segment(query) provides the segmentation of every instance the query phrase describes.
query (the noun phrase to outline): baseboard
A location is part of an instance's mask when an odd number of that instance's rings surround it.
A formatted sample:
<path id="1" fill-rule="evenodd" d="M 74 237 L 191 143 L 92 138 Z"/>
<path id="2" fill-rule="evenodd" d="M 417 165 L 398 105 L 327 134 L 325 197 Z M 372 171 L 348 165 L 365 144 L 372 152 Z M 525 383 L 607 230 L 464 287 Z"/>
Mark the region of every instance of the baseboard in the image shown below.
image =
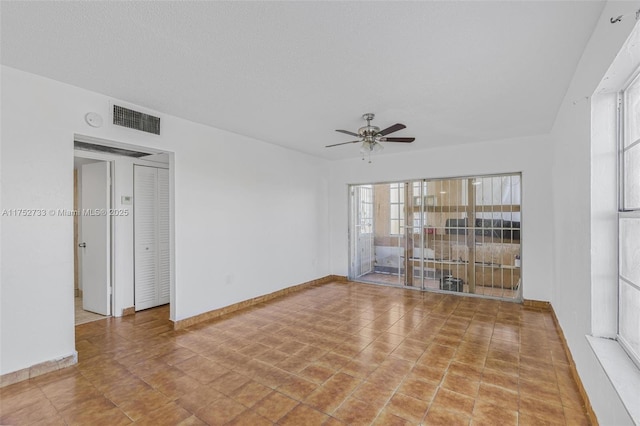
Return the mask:
<path id="1" fill-rule="evenodd" d="M 22 381 L 34 378 L 38 376 L 62 369 L 74 365 L 78 362 L 78 355 L 76 350 L 74 354 L 57 359 L 43 362 L 24 369 L 9 373 L 0 376 L 0 388 Z"/>
<path id="2" fill-rule="evenodd" d="M 180 320 L 174 322 L 174 329 L 177 330 L 192 326 L 201 322 L 217 318 L 230 313 L 262 303 L 280 297 L 311 287 L 325 284 L 331 282 L 347 282 L 346 277 L 334 275 L 328 275 L 328 276 L 289 287 L 271 293 L 246 300 L 221 308 L 213 310 L 191 317 Z"/>
<path id="3" fill-rule="evenodd" d="M 324 277 L 329 279 L 329 282 L 340 282 L 345 283 L 349 281 L 347 276 L 334 275 L 330 275 L 326 277 Z"/>
<path id="4" fill-rule="evenodd" d="M 123 308 L 122 311 L 122 316 L 127 316 L 136 314 L 135 313 L 135 307 L 130 307 L 126 308 Z"/>
<path id="5" fill-rule="evenodd" d="M 556 330 L 560 337 L 565 354 L 568 360 L 571 373 L 578 387 L 579 394 L 581 395 L 586 411 L 590 421 L 591 425 L 597 426 L 599 424 L 596 416 L 585 389 L 579 375 L 573 358 L 558 319 L 552 306 L 549 302 L 549 307 L 555 326 Z"/>
<path id="6" fill-rule="evenodd" d="M 546 301 L 531 300 L 527 299 L 523 299 L 522 305 L 523 304 L 524 306 L 545 310 L 552 310 L 552 308 L 550 302 Z"/>

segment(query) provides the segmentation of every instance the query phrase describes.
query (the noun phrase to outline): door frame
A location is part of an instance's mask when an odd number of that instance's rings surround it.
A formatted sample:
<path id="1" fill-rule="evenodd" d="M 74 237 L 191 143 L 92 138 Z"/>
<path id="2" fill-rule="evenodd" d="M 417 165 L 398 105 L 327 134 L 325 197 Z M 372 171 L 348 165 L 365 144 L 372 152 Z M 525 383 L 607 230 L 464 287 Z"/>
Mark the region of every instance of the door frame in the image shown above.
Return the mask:
<path id="1" fill-rule="evenodd" d="M 131 168 L 131 176 L 133 176 L 133 164 L 161 167 L 167 167 L 169 171 L 169 200 L 170 208 L 169 212 L 170 238 L 170 312 L 169 319 L 175 322 L 175 191 L 174 152 L 132 144 L 125 143 L 78 134 L 74 134 L 73 141 L 83 142 L 107 147 L 124 149 L 147 153 L 151 156 L 157 155 L 147 160 L 142 158 L 135 158 L 103 152 L 97 152 L 74 149 L 74 157 L 81 157 L 110 162 L 112 183 L 111 188 L 112 208 L 117 208 L 116 198 L 123 188 L 117 188 L 118 182 L 117 173 L 114 169 L 116 160 L 128 159 L 132 161 Z M 124 279 L 119 282 L 115 264 L 117 260 L 116 251 L 118 240 L 118 230 L 114 223 L 115 217 L 111 216 L 111 308 L 112 316 L 120 316 L 133 313 L 133 302 L 128 306 L 123 306 L 119 301 L 130 292 L 133 299 L 133 280 Z M 133 183 L 132 180 L 129 194 L 133 195 Z M 133 264 L 133 252 L 130 260 Z M 157 156 L 166 157 L 158 160 Z M 119 243 L 125 243 L 121 239 Z"/>

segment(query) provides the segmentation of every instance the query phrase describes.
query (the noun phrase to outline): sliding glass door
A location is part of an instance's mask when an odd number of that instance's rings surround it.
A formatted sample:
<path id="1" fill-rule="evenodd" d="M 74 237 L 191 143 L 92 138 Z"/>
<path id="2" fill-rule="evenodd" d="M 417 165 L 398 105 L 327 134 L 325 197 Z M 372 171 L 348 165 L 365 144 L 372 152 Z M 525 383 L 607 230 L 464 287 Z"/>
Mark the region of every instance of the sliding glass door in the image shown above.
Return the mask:
<path id="1" fill-rule="evenodd" d="M 351 258 L 350 279 L 375 283 L 438 291 L 476 294 L 506 299 L 519 299 L 521 292 L 521 176 L 517 174 L 420 180 L 351 186 L 351 227 L 350 232 Z"/>

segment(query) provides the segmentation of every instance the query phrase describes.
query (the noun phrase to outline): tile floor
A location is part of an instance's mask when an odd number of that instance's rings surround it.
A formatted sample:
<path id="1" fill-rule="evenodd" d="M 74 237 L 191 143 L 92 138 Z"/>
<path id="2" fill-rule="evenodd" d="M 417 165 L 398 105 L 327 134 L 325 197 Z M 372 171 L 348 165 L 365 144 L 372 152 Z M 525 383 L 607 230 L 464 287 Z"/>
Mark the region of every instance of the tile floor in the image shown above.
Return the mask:
<path id="1" fill-rule="evenodd" d="M 389 285 L 404 286 L 404 276 L 402 275 L 380 273 L 372 272 L 359 277 L 357 278 L 366 282 L 372 283 Z M 515 299 L 519 297 L 518 290 L 507 288 L 484 286 L 477 285 L 476 288 L 475 294 L 483 295 L 505 299 Z M 439 290 L 441 280 L 425 279 L 424 286 L 429 289 L 435 290 Z M 469 288 L 468 284 L 463 284 L 463 293 L 469 293 Z M 420 289 L 420 278 L 416 277 L 415 280 L 415 285 Z"/>
<path id="2" fill-rule="evenodd" d="M 1 406 L 0 424 L 38 424 L 117 425 L 131 423 L 153 425 L 363 425 L 370 424 L 383 425 L 496 425 L 589 424 L 550 313 L 513 303 L 355 283 L 330 283 L 293 294 L 216 320 L 174 332 L 166 306 L 137 313 L 131 317 L 111 318 L 76 326 L 78 365 L 0 389 Z"/>
<path id="3" fill-rule="evenodd" d="M 75 297 L 74 303 L 75 313 L 75 325 L 83 324 L 85 323 L 103 319 L 107 318 L 107 316 L 102 315 L 87 311 L 83 310 L 83 303 L 81 297 Z"/>

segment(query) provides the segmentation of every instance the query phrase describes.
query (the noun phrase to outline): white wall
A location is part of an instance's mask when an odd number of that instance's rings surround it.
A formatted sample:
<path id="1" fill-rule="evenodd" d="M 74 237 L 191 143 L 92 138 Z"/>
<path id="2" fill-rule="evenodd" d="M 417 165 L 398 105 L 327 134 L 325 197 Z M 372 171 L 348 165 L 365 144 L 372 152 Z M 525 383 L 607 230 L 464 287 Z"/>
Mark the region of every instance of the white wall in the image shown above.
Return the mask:
<path id="1" fill-rule="evenodd" d="M 597 279 L 605 279 L 610 275 L 603 266 L 602 251 L 616 251 L 615 245 L 607 248 L 599 244 L 612 244 L 599 233 L 590 234 L 592 226 L 610 226 L 611 222 L 606 213 L 606 208 L 615 201 L 610 199 L 592 211 L 592 182 L 599 183 L 592 178 L 608 170 L 599 159 L 593 170 L 591 165 L 592 155 L 601 158 L 610 154 L 599 145 L 592 152 L 591 135 L 592 114 L 591 107 L 591 96 L 635 24 L 634 15 L 638 2 L 608 2 L 582 57 L 562 105 L 551 135 L 554 141 L 553 194 L 555 260 L 554 265 L 552 303 L 564 332 L 581 378 L 599 421 L 603 425 L 624 425 L 632 422 L 587 342 L 585 336 L 592 333 L 605 334 L 604 330 L 611 321 L 599 321 L 599 326 L 592 329 L 592 305 L 596 316 L 601 314 L 599 305 L 614 296 L 600 286 L 593 287 L 592 273 L 596 272 Z M 598 99 L 597 107 L 602 111 L 611 110 L 610 104 L 605 97 Z M 603 187 L 594 188 L 593 196 L 604 201 Z M 624 20 L 612 25 L 608 19 L 625 14 Z M 611 180 L 607 179 L 606 184 L 610 188 Z M 592 292 L 597 287 L 598 291 Z"/>
<path id="2" fill-rule="evenodd" d="M 327 161 L 170 116 L 162 115 L 162 137 L 109 125 L 109 97 L 2 66 L 1 191 L 3 209 L 22 208 L 73 209 L 73 145 L 74 133 L 173 152 L 175 179 L 175 301 L 172 311 L 173 319 L 178 320 L 329 274 Z M 74 353 L 73 286 L 73 217 L 47 217 L 42 218 L 24 217 L 1 217 L 1 342 L 0 375 Z M 91 111 L 101 114 L 106 124 L 97 130 L 84 123 L 84 115 Z"/>
<path id="3" fill-rule="evenodd" d="M 134 307 L 134 235 L 133 204 L 123 205 L 121 201 L 123 196 L 133 197 L 133 158 L 119 158 L 114 161 L 113 176 L 112 180 L 114 187 L 114 204 L 112 208 L 129 211 L 128 215 L 115 217 L 113 221 L 114 244 L 113 251 L 113 275 L 115 283 L 113 298 L 113 309 L 114 315 L 121 315 L 123 309 Z M 175 302 L 171 307 L 171 315 L 174 316 Z"/>
<path id="4" fill-rule="evenodd" d="M 330 217 L 331 223 L 331 266 L 333 274 L 348 275 L 348 199 L 347 184 L 384 182 L 411 179 L 449 177 L 516 172 L 522 172 L 522 256 L 523 296 L 528 299 L 549 301 L 551 296 L 552 240 L 552 211 L 549 203 L 552 186 L 550 176 L 551 159 L 549 153 L 551 149 L 550 138 L 547 135 L 433 149 L 393 155 L 372 157 L 372 164 L 357 158 L 331 163 Z"/>

